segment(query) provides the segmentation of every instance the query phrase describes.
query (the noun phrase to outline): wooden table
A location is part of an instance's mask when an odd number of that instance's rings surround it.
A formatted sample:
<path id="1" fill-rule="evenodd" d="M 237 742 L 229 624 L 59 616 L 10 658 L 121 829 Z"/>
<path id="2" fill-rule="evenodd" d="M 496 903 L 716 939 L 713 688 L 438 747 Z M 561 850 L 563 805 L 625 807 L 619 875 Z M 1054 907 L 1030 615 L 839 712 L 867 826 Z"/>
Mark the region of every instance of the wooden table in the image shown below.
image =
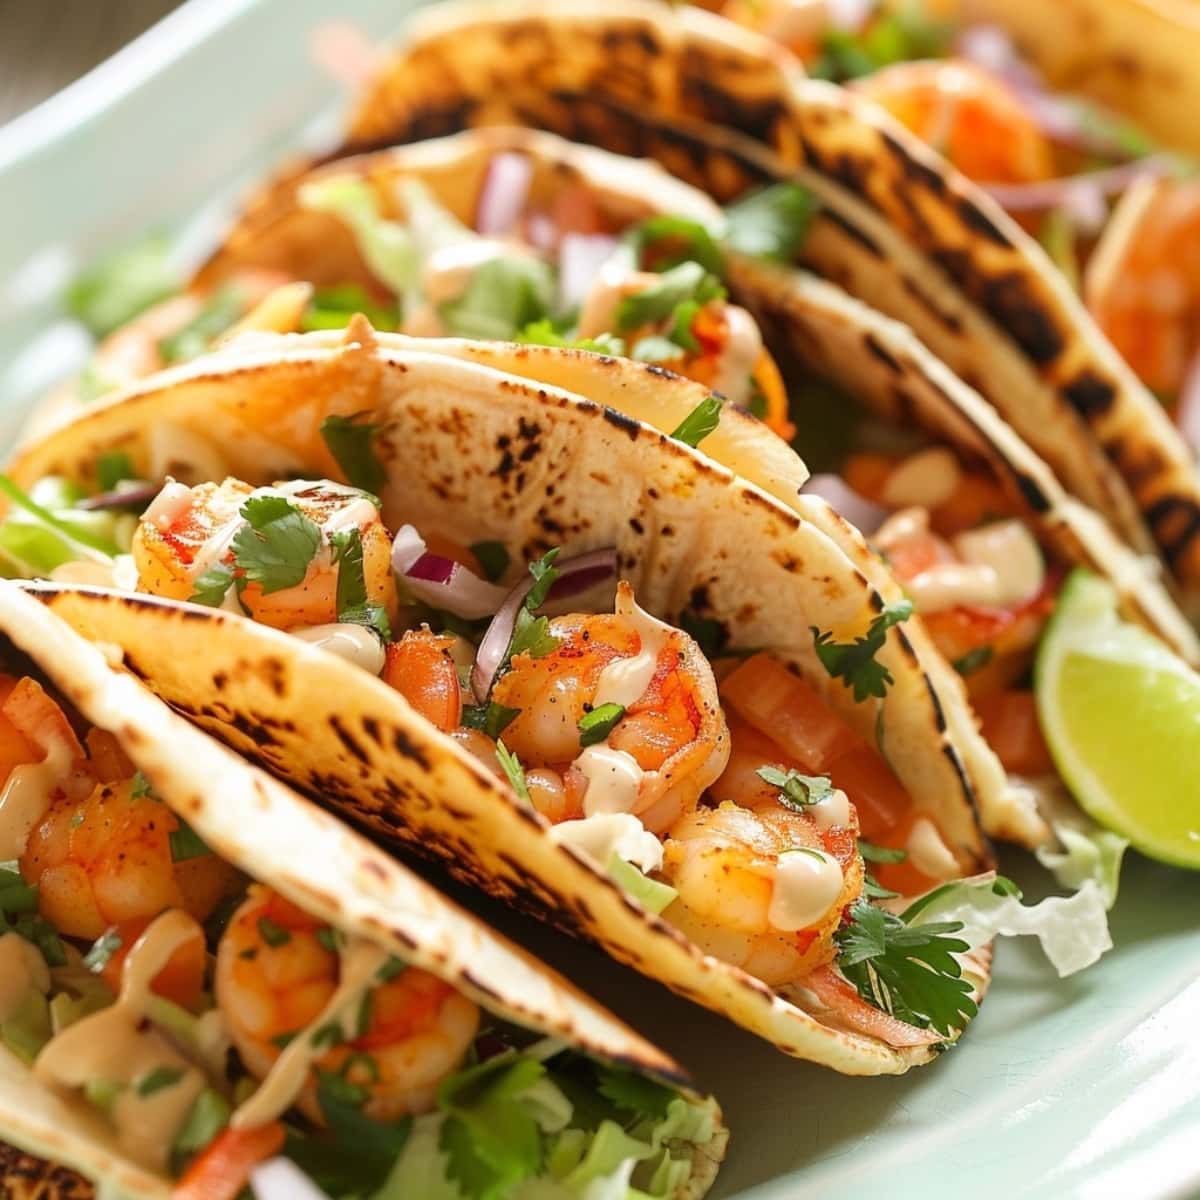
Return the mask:
<path id="1" fill-rule="evenodd" d="M 41 101 L 89 70 L 177 6 L 181 0 L 0 0 L 0 125 Z"/>

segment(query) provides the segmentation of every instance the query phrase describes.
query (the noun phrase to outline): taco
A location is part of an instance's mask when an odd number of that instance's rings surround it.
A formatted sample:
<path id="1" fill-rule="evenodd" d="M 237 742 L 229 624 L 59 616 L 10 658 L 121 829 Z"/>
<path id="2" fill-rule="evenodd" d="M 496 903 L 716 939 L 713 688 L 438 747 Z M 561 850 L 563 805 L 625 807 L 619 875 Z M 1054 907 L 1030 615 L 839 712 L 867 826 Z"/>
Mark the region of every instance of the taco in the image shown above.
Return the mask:
<path id="1" fill-rule="evenodd" d="M 1001 767 L 1041 780 L 1054 774 L 1033 716 L 1031 691 L 1011 686 L 1026 670 L 1066 569 L 1081 564 L 1115 582 L 1125 611 L 1193 662 L 1200 654 L 1195 635 L 1157 579 L 1081 503 L 1067 497 L 1049 470 L 969 387 L 946 371 L 907 331 L 804 270 L 774 261 L 802 232 L 809 213 L 798 190 L 784 184 L 726 212 L 658 168 L 528 130 L 489 128 L 345 160 L 262 189 L 195 283 L 213 291 L 248 276 L 309 280 L 320 297 L 354 295 L 402 328 L 442 334 L 478 330 L 485 311 L 491 335 L 540 338 L 650 357 L 756 411 L 806 458 L 816 449 L 819 419 L 801 390 L 791 403 L 755 320 L 765 322 L 771 346 L 791 347 L 800 378 L 820 373 L 905 427 L 919 426 L 940 443 L 942 505 L 958 493 L 957 510 L 892 560 L 918 573 L 918 546 L 959 579 L 954 595 L 926 574 L 923 609 L 947 662 L 988 667 L 967 681 L 974 696 L 986 696 L 987 733 L 1005 752 L 1002 764 L 981 744 L 962 700 L 943 702 L 988 834 L 1039 847 L 1052 838 L 1025 785 L 1010 785 Z M 431 347 L 599 399 L 670 433 L 705 396 L 696 386 L 569 356 L 457 341 Z M 731 413 L 706 439 L 705 452 L 791 506 L 804 480 L 775 437 Z M 967 573 L 985 577 L 971 592 L 950 543 L 929 535 L 962 533 L 1002 514 L 1018 524 L 984 534 L 1000 553 L 1017 552 L 1029 570 L 998 596 L 995 570 L 976 562 Z M 887 571 L 864 554 L 860 539 L 823 509 L 798 507 L 800 515 L 819 524 L 894 601 L 902 600 Z M 533 261 L 557 286 L 543 286 L 536 306 L 501 286 L 513 271 L 528 271 Z M 942 697 L 961 690 L 921 631 L 910 634 Z M 859 455 L 851 466 L 882 484 L 883 460 Z M 340 310 L 327 309 L 323 320 L 348 319 Z M 908 501 L 930 498 L 927 488 L 911 492 Z M 624 381 L 620 391 L 607 388 L 605 376 Z"/>
<path id="2" fill-rule="evenodd" d="M 359 320 L 339 345 L 328 334 L 258 340 L 160 378 L 95 409 L 12 464 L 17 482 L 50 474 L 93 485 L 100 455 L 121 453 L 140 472 L 156 425 L 178 431 L 178 475 L 139 519 L 133 554 L 137 585 L 154 596 L 77 591 L 49 598 L 55 611 L 96 639 L 121 643 L 129 666 L 174 706 L 240 750 L 394 843 L 440 859 L 451 873 L 590 937 L 615 956 L 796 1054 L 853 1074 L 905 1071 L 963 1028 L 988 972 L 961 964 L 968 942 L 932 947 L 939 965 L 932 1014 L 896 979 L 883 996 L 852 948 L 864 922 L 906 928 L 867 899 L 880 888 L 912 896 L 988 868 L 950 715 L 962 695 L 941 695 L 904 630 L 909 604 L 887 602 L 836 542 L 794 511 L 692 448 L 715 418 L 706 401 L 670 436 L 575 392 L 379 335 Z M 578 352 L 530 349 L 608 395 L 638 390 L 653 369 Z M 726 854 L 747 902 L 736 925 L 704 881 Z M 1082 889 L 1062 931 L 1089 943 L 1104 919 L 1095 889 Z M 985 884 L 949 889 L 1004 901 Z M 206 475 L 212 452 L 225 457 L 218 477 Z M 190 598 L 235 612 L 179 607 Z M 882 860 L 865 883 L 864 852 Z M 199 438 L 200 474 L 185 456 Z"/>
<path id="3" fill-rule="evenodd" d="M 566 1197 L 596 1188 L 637 1189 L 662 1197 L 700 1197 L 714 1179 L 727 1140 L 715 1102 L 694 1095 L 677 1065 L 539 963 L 460 910 L 381 851 L 181 720 L 119 669 L 120 647 L 86 642 L 16 584 L 0 584 L 5 785 L 0 820 L 7 862 L 1 880 L 0 1139 L 94 1181 L 100 1194 L 233 1200 L 249 1182 L 258 1198 L 298 1195 L 309 1179 L 331 1196 L 380 1196 L 442 1188 L 469 1196 L 520 1194 L 527 1187 Z M 36 1178 L 38 1165 L 13 1156 L 14 1176 Z"/>
<path id="4" fill-rule="evenodd" d="M 1157 548 L 1194 612 L 1200 588 L 1200 486 L 1191 453 L 1159 404 L 1106 342 L 1046 255 L 1000 208 L 876 105 L 848 90 L 804 77 L 800 62 L 781 46 L 703 11 L 628 1 L 599 13 L 584 4 L 561 4 L 550 17 L 543 6 L 452 4 L 423 12 L 356 105 L 341 154 L 448 133 L 469 126 L 524 123 L 631 155 L 648 155 L 725 203 L 770 180 L 792 178 L 813 193 L 820 207 L 794 255 L 878 310 L 907 323 L 940 359 L 984 396 L 1077 497 L 1106 517 L 1120 536 L 1141 553 Z"/>

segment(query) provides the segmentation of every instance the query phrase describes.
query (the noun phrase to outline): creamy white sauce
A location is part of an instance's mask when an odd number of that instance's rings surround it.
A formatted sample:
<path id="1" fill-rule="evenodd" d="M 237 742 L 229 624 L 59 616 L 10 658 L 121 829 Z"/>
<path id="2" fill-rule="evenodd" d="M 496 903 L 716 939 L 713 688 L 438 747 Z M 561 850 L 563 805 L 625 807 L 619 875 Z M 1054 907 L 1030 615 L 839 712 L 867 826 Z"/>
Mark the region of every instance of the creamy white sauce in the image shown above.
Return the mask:
<path id="1" fill-rule="evenodd" d="M 192 490 L 186 485 L 169 478 L 162 489 L 143 513 L 141 520 L 164 532 L 172 526 L 192 505 Z"/>
<path id="2" fill-rule="evenodd" d="M 213 442 L 197 433 L 168 421 L 151 421 L 148 435 L 149 478 L 153 479 L 180 476 L 197 481 L 221 481 L 229 474 L 225 457 Z"/>
<path id="3" fill-rule="evenodd" d="M 726 323 L 726 340 L 721 350 L 712 388 L 724 395 L 734 405 L 746 405 L 751 395 L 751 377 L 763 350 L 762 337 L 758 325 L 745 309 L 734 305 L 725 305 L 723 312 Z"/>
<path id="4" fill-rule="evenodd" d="M 52 791 L 61 786 L 71 770 L 74 757 L 73 747 L 63 738 L 51 735 L 36 740 L 45 755 L 42 761 L 13 768 L 0 795 L 0 860 L 18 859 L 23 855 L 29 835 L 44 817 L 50 806 Z"/>
<path id="5" fill-rule="evenodd" d="M 836 826 L 847 826 L 850 822 L 851 810 L 848 796 L 842 789 L 834 789 L 829 795 L 816 803 L 806 807 L 805 811 L 812 819 L 817 828 L 823 831 Z"/>
<path id="6" fill-rule="evenodd" d="M 114 1004 L 67 1027 L 45 1046 L 33 1064 L 34 1075 L 50 1084 L 75 1090 L 97 1080 L 122 1086 L 109 1113 L 119 1144 L 131 1157 L 153 1169 L 166 1170 L 171 1143 L 200 1092 L 208 1085 L 204 1073 L 177 1050 L 168 1038 L 145 1022 L 152 981 L 182 945 L 203 934 L 196 921 L 181 910 L 169 910 L 152 922 L 130 950 L 123 965 L 121 991 Z M 159 1067 L 180 1072 L 178 1080 L 147 1095 L 140 1094 L 138 1084 Z"/>
<path id="7" fill-rule="evenodd" d="M 550 836 L 557 843 L 570 845 L 588 855 L 601 869 L 605 869 L 614 854 L 646 873 L 658 870 L 663 863 L 663 847 L 658 838 L 647 830 L 636 816 L 627 812 L 601 812 L 584 818 L 557 823 L 551 827 Z"/>
<path id="8" fill-rule="evenodd" d="M 906 846 L 909 860 L 916 869 L 929 878 L 940 881 L 956 879 L 961 873 L 953 854 L 947 846 L 933 822 L 925 817 L 918 817 L 913 824 Z"/>
<path id="9" fill-rule="evenodd" d="M 272 1122 L 293 1105 L 306 1084 L 313 1061 L 327 1051 L 327 1046 L 315 1047 L 312 1034 L 333 1021 L 339 1022 L 346 1038 L 354 1037 L 361 995 L 375 984 L 377 973 L 389 958 L 388 952 L 363 939 L 353 939 L 341 950 L 341 974 L 338 987 L 321 1013 L 287 1045 L 253 1095 L 234 1112 L 229 1125 L 236 1129 L 254 1128 Z"/>
<path id="10" fill-rule="evenodd" d="M 655 274 L 636 270 L 625 256 L 618 255 L 606 262 L 600 271 L 582 306 L 577 331 L 577 337 L 586 338 L 614 332 L 617 308 L 627 296 L 637 294 L 659 284 L 661 278 Z"/>
<path id="11" fill-rule="evenodd" d="M 929 614 L 960 606 L 986 606 L 997 607 L 1001 605 L 999 580 L 994 569 L 988 565 L 946 562 L 937 564 L 917 574 L 906 582 L 905 588 L 919 612 Z"/>
<path id="12" fill-rule="evenodd" d="M 917 452 L 898 465 L 887 478 L 881 496 L 883 503 L 893 509 L 910 507 L 935 508 L 949 500 L 961 483 L 962 473 L 955 455 L 947 447 L 933 446 Z"/>
<path id="13" fill-rule="evenodd" d="M 427 303 L 434 307 L 456 300 L 466 291 L 476 270 L 486 262 L 508 257 L 531 257 L 531 251 L 517 243 L 469 235 L 462 240 L 438 248 L 424 261 L 421 278 L 421 289 Z"/>
<path id="14" fill-rule="evenodd" d="M 623 751 L 613 749 L 604 743 L 585 748 L 573 764 L 589 779 L 582 803 L 587 817 L 600 813 L 629 813 L 636 807 L 640 785 L 644 773 L 632 756 Z"/>
<path id="15" fill-rule="evenodd" d="M 821 920 L 839 898 L 844 882 L 841 868 L 835 858 L 820 850 L 795 849 L 782 852 L 778 858 L 767 920 L 774 928 L 786 932 L 792 932 L 807 928 Z"/>
<path id="16" fill-rule="evenodd" d="M 1010 519 L 989 524 L 958 534 L 953 540 L 954 549 L 965 562 L 992 570 L 996 577 L 996 604 L 1007 606 L 1031 600 L 1040 590 L 1045 580 L 1045 565 L 1041 551 L 1034 537 L 1020 520 Z"/>
<path id="17" fill-rule="evenodd" d="M 927 533 L 929 529 L 929 515 L 926 509 L 919 507 L 913 507 L 901 510 L 889 516 L 879 527 L 872 540 L 881 549 L 885 551 L 891 547 L 914 536 Z"/>
<path id="18" fill-rule="evenodd" d="M 362 528 L 378 520 L 378 510 L 372 501 L 364 496 L 358 496 L 352 501 L 332 514 L 322 527 L 327 536 L 344 531 Z"/>
<path id="19" fill-rule="evenodd" d="M 35 990 L 44 995 L 49 993 L 51 980 L 50 971 L 44 959 L 35 946 L 17 933 L 10 931 L 0 935 L 0 1023 L 9 1020 L 20 1007 L 30 991 Z"/>
<path id="20" fill-rule="evenodd" d="M 369 629 L 359 624 L 338 622 L 294 629 L 290 631 L 294 637 L 319 647 L 375 675 L 382 671 L 387 656 L 379 637 Z"/>

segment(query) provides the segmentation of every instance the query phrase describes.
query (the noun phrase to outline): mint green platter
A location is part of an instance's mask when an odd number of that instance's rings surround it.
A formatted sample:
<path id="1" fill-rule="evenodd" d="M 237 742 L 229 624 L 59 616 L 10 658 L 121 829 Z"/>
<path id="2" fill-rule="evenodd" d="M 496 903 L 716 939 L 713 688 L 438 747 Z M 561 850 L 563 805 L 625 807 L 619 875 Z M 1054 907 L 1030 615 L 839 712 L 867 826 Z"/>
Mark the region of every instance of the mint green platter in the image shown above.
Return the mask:
<path id="1" fill-rule="evenodd" d="M 1200 878 L 1131 856 L 1112 921 L 1115 949 L 1082 977 L 1060 982 L 1029 944 L 998 945 L 993 990 L 961 1044 L 933 1065 L 897 1079 L 846 1079 L 792 1060 L 578 946 L 500 915 L 499 920 L 679 1057 L 722 1100 L 733 1134 L 729 1157 L 713 1195 L 717 1198 L 856 1200 L 1132 1200 L 1200 1196 Z M 412 5 L 401 0 L 347 0 L 337 7 L 310 0 L 193 0 L 68 90 L 0 130 L 0 446 L 8 446 L 33 395 L 83 362 L 89 346 L 81 331 L 60 315 L 58 297 L 76 270 L 98 252 L 158 226 L 179 235 L 183 256 L 196 255 L 213 239 L 240 190 L 289 151 L 318 145 L 335 130 L 339 89 L 314 66 L 307 51 L 311 30 L 335 12 L 376 39 L 396 29 Z M 1035 900 L 1044 883 L 1031 859 L 1012 853 L 1003 865 Z"/>

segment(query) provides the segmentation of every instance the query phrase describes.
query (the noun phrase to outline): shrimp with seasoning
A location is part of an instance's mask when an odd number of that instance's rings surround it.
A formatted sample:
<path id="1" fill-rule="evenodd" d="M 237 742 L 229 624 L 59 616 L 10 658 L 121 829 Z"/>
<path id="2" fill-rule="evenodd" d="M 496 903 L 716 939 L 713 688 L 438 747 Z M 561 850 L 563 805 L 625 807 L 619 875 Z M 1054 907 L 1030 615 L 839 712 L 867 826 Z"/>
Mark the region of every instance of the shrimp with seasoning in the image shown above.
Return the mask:
<path id="1" fill-rule="evenodd" d="M 340 958 L 330 928 L 263 885 L 253 885 L 223 934 L 217 951 L 216 998 L 246 1068 L 259 1080 L 266 1077 L 288 1039 L 315 1022 L 339 987 Z M 481 1024 L 479 1008 L 448 984 L 420 968 L 397 965 L 398 972 L 370 987 L 359 1010 L 357 1035 L 348 1041 L 331 1028 L 328 1035 L 331 1046 L 315 1059 L 316 1070 L 340 1073 L 348 1082 L 366 1090 L 364 1113 L 380 1121 L 433 1109 L 438 1084 L 462 1065 Z M 315 1119 L 321 1120 L 311 1080 L 301 1097 L 300 1107 Z"/>

